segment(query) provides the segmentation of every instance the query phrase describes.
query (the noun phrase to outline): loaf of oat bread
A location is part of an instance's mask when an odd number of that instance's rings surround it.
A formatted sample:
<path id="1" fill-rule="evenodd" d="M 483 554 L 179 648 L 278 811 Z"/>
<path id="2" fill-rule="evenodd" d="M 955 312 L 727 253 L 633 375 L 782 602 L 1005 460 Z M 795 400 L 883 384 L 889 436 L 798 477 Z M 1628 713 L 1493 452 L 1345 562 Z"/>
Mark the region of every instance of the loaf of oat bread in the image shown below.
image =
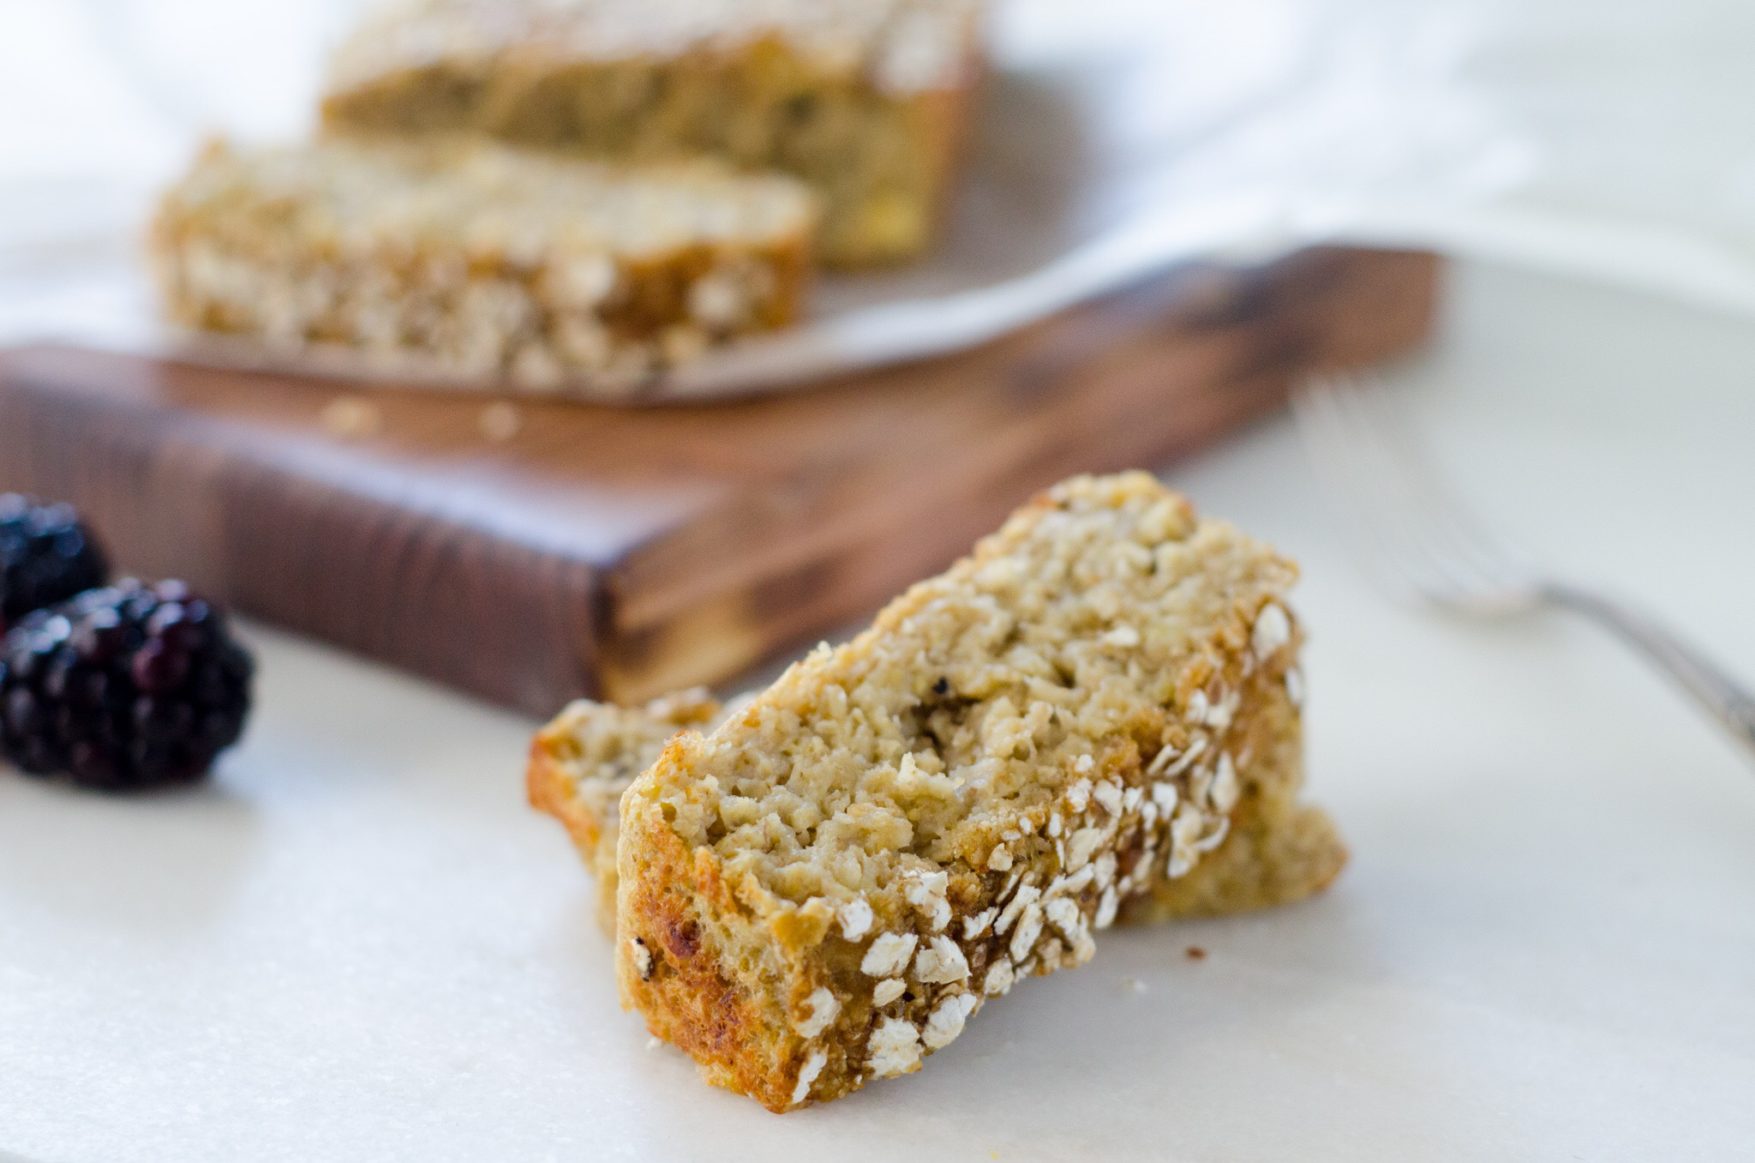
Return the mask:
<path id="1" fill-rule="evenodd" d="M 1247 699 L 1255 711 L 1244 721 L 1245 735 L 1208 723 L 1221 737 L 1219 745 L 1246 756 L 1237 769 L 1241 789 L 1225 840 L 1182 878 L 1156 880 L 1149 891 L 1122 903 L 1118 923 L 1153 922 L 1186 917 L 1224 915 L 1293 903 L 1324 889 L 1345 863 L 1346 850 L 1327 814 L 1297 798 L 1303 781 L 1302 734 L 1295 698 L 1301 690 L 1301 677 L 1285 677 L 1296 648 L 1270 655 L 1283 663 L 1278 667 L 1260 667 L 1242 684 L 1239 705 Z M 725 706 L 697 687 L 633 708 L 587 700 L 573 702 L 539 731 L 531 743 L 526 776 L 530 804 L 561 821 L 597 881 L 600 924 L 614 934 L 616 884 L 615 860 L 620 796 L 639 773 L 652 765 L 667 743 L 685 730 L 707 731 L 738 712 L 749 696 Z"/>
<path id="2" fill-rule="evenodd" d="M 888 263 L 915 255 L 929 242 L 959 145 L 977 70 L 977 0 L 404 0 L 383 8 L 337 50 L 323 107 L 324 125 L 332 131 L 403 136 L 432 132 L 481 132 L 523 145 L 618 159 L 706 154 L 746 168 L 782 170 L 804 179 L 821 193 L 828 209 L 819 249 L 826 262 L 846 266 Z"/>
<path id="3" fill-rule="evenodd" d="M 957 1037 L 972 1014 L 1024 977 L 1083 963 L 1124 905 L 1186 875 L 1224 842 L 1253 765 L 1283 755 L 1278 736 L 1298 723 L 1285 689 L 1298 634 L 1282 600 L 1296 576 L 1293 565 L 1223 523 L 1198 521 L 1189 505 L 1143 473 L 1068 481 L 1027 506 L 947 573 L 909 589 L 847 646 L 816 650 L 714 731 L 676 736 L 620 800 L 616 957 L 625 1004 L 642 1012 L 651 1031 L 693 1055 L 709 1081 L 749 1095 L 776 1111 L 844 1095 L 872 1079 L 908 1073 Z M 1278 687 L 1282 696 L 1264 720 L 1263 695 Z"/>
<path id="4" fill-rule="evenodd" d="M 503 376 L 526 388 L 617 396 L 636 391 L 663 370 L 731 337 L 788 324 L 800 312 L 816 210 L 812 194 L 790 178 L 741 176 L 708 162 L 624 169 L 453 140 L 405 146 L 332 140 L 305 145 L 249 149 L 216 142 L 202 152 L 187 175 L 164 195 L 152 228 L 154 261 L 168 312 L 179 323 L 212 330 L 252 334 L 288 348 L 318 343 L 352 345 L 394 367 L 414 354 L 460 376 Z"/>

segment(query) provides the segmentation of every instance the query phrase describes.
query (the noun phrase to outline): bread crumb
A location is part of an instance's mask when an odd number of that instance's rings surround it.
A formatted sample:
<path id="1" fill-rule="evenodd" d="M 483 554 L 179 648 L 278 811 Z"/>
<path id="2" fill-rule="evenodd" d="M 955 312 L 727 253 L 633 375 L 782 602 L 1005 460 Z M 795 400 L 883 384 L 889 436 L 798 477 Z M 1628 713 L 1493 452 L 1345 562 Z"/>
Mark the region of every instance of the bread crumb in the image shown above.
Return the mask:
<path id="1" fill-rule="evenodd" d="M 377 405 L 358 396 L 341 396 L 332 400 L 324 406 L 319 414 L 319 419 L 324 428 L 335 436 L 349 440 L 366 439 L 380 434 L 383 428 L 383 416 Z"/>
<path id="2" fill-rule="evenodd" d="M 517 407 L 508 402 L 497 402 L 484 408 L 478 418 L 478 428 L 486 439 L 495 443 L 505 443 L 516 437 L 523 429 L 523 415 Z"/>
<path id="3" fill-rule="evenodd" d="M 1189 945 L 1185 951 L 1188 959 L 1196 961 L 1203 960 L 1208 956 L 1207 951 L 1202 947 L 1194 945 Z"/>

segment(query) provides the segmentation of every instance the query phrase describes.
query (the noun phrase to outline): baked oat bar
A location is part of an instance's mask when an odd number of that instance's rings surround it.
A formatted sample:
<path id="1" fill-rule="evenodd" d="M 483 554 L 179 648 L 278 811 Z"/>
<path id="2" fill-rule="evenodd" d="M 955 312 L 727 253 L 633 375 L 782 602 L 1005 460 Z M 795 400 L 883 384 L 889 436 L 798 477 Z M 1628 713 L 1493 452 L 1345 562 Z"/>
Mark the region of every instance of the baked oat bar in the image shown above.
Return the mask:
<path id="1" fill-rule="evenodd" d="M 851 266 L 892 262 L 917 254 L 930 239 L 957 151 L 977 70 L 978 0 L 407 0 L 379 9 L 336 52 L 322 110 L 330 131 L 403 136 L 433 132 L 479 132 L 524 145 L 618 159 L 707 154 L 746 168 L 789 171 L 817 188 L 828 206 L 819 253 L 831 264 Z"/>
<path id="2" fill-rule="evenodd" d="M 1131 898 L 1121 906 L 1118 923 L 1153 922 L 1187 917 L 1225 915 L 1294 903 L 1322 890 L 1339 874 L 1347 853 L 1328 814 L 1297 799 L 1303 780 L 1301 725 L 1291 691 L 1301 691 L 1301 678 L 1286 679 L 1284 668 L 1260 667 L 1243 684 L 1241 695 L 1254 708 L 1241 735 L 1220 730 L 1221 746 L 1236 748 L 1246 759 L 1237 768 L 1241 789 L 1225 840 L 1182 878 L 1154 881 L 1151 891 Z M 528 796 L 532 805 L 562 822 L 598 883 L 599 920 L 612 935 L 615 923 L 615 861 L 620 797 L 638 774 L 652 765 L 667 743 L 685 730 L 708 731 L 738 711 L 751 695 L 724 706 L 699 687 L 631 708 L 581 699 L 569 705 L 533 738 L 527 769 Z"/>
<path id="3" fill-rule="evenodd" d="M 752 1096 L 776 1112 L 846 1094 L 870 1080 L 908 1073 L 959 1035 L 969 1017 L 1024 977 L 1084 963 L 1124 905 L 1186 875 L 1224 843 L 1253 763 L 1274 753 L 1251 694 L 1285 684 L 1298 634 L 1283 601 L 1296 567 L 1223 523 L 1197 520 L 1190 506 L 1143 473 L 1068 481 L 1024 508 L 944 575 L 912 587 L 849 645 L 815 651 L 713 732 L 679 734 L 621 797 L 616 952 L 624 1003 L 642 1012 L 652 1032 L 691 1053 L 709 1081 Z"/>
<path id="4" fill-rule="evenodd" d="M 456 141 L 397 146 L 331 140 L 305 145 L 252 149 L 214 142 L 162 200 L 151 234 L 164 303 L 175 321 L 198 328 L 255 335 L 286 349 L 321 343 L 359 348 L 392 369 L 417 356 L 459 376 L 506 377 L 524 388 L 614 396 L 636 391 L 664 369 L 741 334 L 780 327 L 798 316 L 816 209 L 810 192 L 789 178 L 741 176 L 709 163 L 634 168 L 614 167 Z"/>

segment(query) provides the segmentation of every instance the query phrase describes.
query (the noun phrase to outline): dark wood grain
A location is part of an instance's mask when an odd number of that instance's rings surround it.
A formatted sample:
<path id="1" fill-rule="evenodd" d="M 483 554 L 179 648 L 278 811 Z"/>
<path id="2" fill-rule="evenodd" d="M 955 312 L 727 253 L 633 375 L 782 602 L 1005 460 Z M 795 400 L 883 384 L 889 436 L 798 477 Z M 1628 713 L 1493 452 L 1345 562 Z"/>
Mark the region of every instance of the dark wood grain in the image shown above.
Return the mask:
<path id="1" fill-rule="evenodd" d="M 1437 264 L 1429 255 L 1319 248 L 1255 270 L 1189 268 L 962 355 L 861 374 L 795 394 L 716 404 L 629 409 L 521 400 L 522 431 L 504 443 L 483 435 L 484 397 L 382 389 L 368 395 L 382 425 L 371 437 L 347 440 L 322 423 L 322 410 L 350 387 L 271 374 L 229 372 L 67 348 L 35 347 L 0 354 L 0 486 L 78 503 L 128 569 L 152 576 L 179 575 L 258 616 L 539 715 L 582 693 L 632 701 L 685 683 L 718 681 L 861 613 L 950 560 L 1036 489 L 1074 471 L 1161 465 L 1279 407 L 1292 380 L 1313 369 L 1374 361 L 1413 346 L 1430 329 Z"/>

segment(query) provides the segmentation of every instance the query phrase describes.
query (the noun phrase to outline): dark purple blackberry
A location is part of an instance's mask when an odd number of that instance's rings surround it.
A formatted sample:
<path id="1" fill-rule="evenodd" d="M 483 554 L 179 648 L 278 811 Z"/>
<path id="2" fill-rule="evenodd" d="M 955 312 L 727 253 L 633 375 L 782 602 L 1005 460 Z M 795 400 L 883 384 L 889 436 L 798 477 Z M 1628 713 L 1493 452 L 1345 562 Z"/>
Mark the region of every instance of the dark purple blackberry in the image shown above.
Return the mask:
<path id="1" fill-rule="evenodd" d="M 19 494 L 0 494 L 0 633 L 28 613 L 71 598 L 88 589 L 103 585 L 109 573 L 105 557 L 70 505 L 41 505 Z"/>
<path id="2" fill-rule="evenodd" d="M 25 772 L 37 775 L 65 774 L 80 785 L 111 790 L 127 790 L 193 781 L 207 772 L 217 754 L 239 739 L 249 708 L 253 661 L 228 631 L 223 613 L 176 581 L 148 585 L 129 579 L 29 615 L 7 633 L 0 655 L 0 753 Z"/>

